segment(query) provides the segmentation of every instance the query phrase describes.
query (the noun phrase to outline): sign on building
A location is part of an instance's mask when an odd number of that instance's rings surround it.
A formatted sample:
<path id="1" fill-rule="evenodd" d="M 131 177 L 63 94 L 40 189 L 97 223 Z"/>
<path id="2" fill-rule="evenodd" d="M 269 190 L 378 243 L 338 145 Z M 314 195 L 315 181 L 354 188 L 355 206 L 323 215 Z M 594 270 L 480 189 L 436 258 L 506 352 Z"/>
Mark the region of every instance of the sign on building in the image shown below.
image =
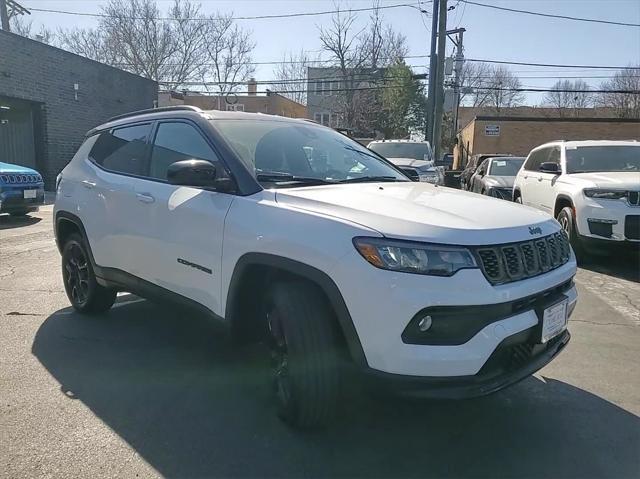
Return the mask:
<path id="1" fill-rule="evenodd" d="M 485 136 L 500 136 L 500 125 L 485 125 Z"/>

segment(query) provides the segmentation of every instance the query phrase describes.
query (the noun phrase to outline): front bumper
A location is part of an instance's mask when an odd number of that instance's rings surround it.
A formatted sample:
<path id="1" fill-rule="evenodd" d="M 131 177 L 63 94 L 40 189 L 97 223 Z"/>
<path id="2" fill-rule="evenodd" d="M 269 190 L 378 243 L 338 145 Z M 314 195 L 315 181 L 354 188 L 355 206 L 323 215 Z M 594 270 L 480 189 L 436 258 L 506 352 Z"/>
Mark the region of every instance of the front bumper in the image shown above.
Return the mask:
<path id="1" fill-rule="evenodd" d="M 494 352 L 505 339 L 540 324 L 536 303 L 522 306 L 521 302 L 562 286 L 561 294 L 567 297 L 571 311 L 577 302 L 577 291 L 571 280 L 577 270 L 573 255 L 568 263 L 556 269 L 532 278 L 496 286 L 490 284 L 479 269 L 461 270 L 451 277 L 437 277 L 393 272 L 374 268 L 361 257 L 350 254 L 340 260 L 331 275 L 342 294 L 360 342 L 366 363 L 363 367 L 384 373 L 421 378 L 467 377 L 478 374 Z M 459 328 L 447 329 L 437 338 L 421 343 L 403 335 L 411 321 L 422 311 L 441 313 L 455 321 L 473 324 L 473 330 L 464 325 L 465 335 L 458 335 Z M 479 311 L 473 305 L 486 305 L 490 311 Z M 433 324 L 436 328 L 439 318 L 433 315 Z"/>
<path id="2" fill-rule="evenodd" d="M 578 232 L 581 237 L 615 244 L 619 243 L 628 242 L 640 244 L 640 206 L 630 206 L 624 199 L 618 200 L 611 200 L 584 198 L 584 204 L 576 206 L 576 223 Z"/>
<path id="3" fill-rule="evenodd" d="M 45 199 L 44 184 L 35 185 L 5 186 L 0 187 L 0 213 L 9 213 L 19 211 L 36 211 L 38 207 L 44 204 Z M 35 198 L 25 198 L 24 190 L 35 190 Z"/>
<path id="4" fill-rule="evenodd" d="M 570 339 L 570 333 L 566 330 L 545 344 L 535 344 L 532 340 L 535 328 L 531 328 L 506 339 L 499 345 L 480 371 L 474 375 L 451 377 L 420 377 L 391 374 L 370 369 L 366 371 L 369 384 L 379 390 L 406 396 L 448 399 L 460 399 L 483 396 L 501 390 L 530 376 L 553 360 L 567 345 Z"/>

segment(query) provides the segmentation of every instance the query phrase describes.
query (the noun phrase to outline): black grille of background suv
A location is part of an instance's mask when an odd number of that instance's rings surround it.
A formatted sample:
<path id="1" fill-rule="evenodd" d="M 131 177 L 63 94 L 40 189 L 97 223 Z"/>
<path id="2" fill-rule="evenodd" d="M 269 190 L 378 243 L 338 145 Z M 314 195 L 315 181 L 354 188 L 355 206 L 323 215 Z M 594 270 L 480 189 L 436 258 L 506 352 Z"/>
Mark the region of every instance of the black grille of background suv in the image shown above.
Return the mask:
<path id="1" fill-rule="evenodd" d="M 495 285 L 507 283 L 539 275 L 562 266 L 570 259 L 570 246 L 566 235 L 561 231 L 548 236 L 529 241 L 499 245 L 478 247 L 475 250 L 479 264 L 485 276 L 491 284 Z"/>

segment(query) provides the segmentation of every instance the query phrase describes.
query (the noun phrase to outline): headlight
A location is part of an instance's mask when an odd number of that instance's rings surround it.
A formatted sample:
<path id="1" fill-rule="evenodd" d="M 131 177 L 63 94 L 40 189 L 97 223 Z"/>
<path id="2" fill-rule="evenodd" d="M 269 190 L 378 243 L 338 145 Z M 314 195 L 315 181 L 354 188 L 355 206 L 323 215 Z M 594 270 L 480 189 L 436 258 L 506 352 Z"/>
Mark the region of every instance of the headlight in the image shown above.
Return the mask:
<path id="1" fill-rule="evenodd" d="M 584 189 L 584 195 L 590 198 L 603 199 L 612 199 L 612 200 L 624 198 L 627 194 L 625 190 L 601 189 Z"/>
<path id="2" fill-rule="evenodd" d="M 370 263 L 379 268 L 394 271 L 439 276 L 451 276 L 459 270 L 467 268 L 478 268 L 473 255 L 467 248 L 415 242 L 382 238 L 358 237 L 353 240 L 355 246 L 359 253 Z"/>

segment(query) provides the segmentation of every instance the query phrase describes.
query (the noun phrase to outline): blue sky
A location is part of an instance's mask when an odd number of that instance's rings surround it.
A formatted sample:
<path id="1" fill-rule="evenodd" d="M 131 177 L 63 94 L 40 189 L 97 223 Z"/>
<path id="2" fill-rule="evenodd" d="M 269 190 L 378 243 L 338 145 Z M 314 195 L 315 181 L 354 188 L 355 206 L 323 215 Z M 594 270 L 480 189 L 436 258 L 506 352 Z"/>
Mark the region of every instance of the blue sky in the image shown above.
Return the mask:
<path id="1" fill-rule="evenodd" d="M 615 65 L 640 64 L 640 28 L 628 27 L 546 18 L 500 11 L 449 0 L 449 4 L 457 7 L 449 12 L 448 28 L 465 27 L 465 57 L 470 58 L 560 64 Z M 253 55 L 255 61 L 277 61 L 288 51 L 321 49 L 316 27 L 329 22 L 329 15 L 297 18 L 241 21 L 242 26 L 251 30 L 257 46 Z M 640 23 L 640 0 L 478 0 L 479 2 L 520 9 L 556 14 L 635 23 Z M 335 2 L 328 0 L 210 0 L 201 2 L 204 12 L 232 12 L 237 15 L 262 15 L 297 12 L 332 10 Z M 428 55 L 430 18 L 422 18 L 415 8 L 384 9 L 384 20 L 406 36 L 411 55 Z M 610 75 L 612 71 L 511 66 L 511 70 L 520 76 L 523 85 L 534 87 L 549 87 L 561 76 L 584 77 L 585 81 L 596 87 L 603 79 L 587 77 Z M 98 12 L 102 1 L 80 0 L 21 0 L 24 7 L 47 8 L 92 13 Z M 34 12 L 30 17 L 36 27 L 41 23 L 50 28 L 96 25 L 93 18 Z M 260 80 L 273 79 L 272 66 L 257 66 L 256 77 Z M 341 2 L 342 7 L 371 7 L 371 0 L 350 0 Z M 417 0 L 382 0 L 381 5 L 408 3 L 418 4 Z M 426 65 L 428 59 L 410 59 L 412 65 Z M 161 10 L 165 10 L 171 4 L 171 0 L 158 1 Z M 358 13 L 358 22 L 366 22 L 369 13 Z M 536 103 L 541 99 L 538 95 L 528 95 L 529 102 Z M 431 3 L 422 0 L 422 7 L 431 12 Z M 526 78 L 549 75 L 555 78 Z M 419 66 L 416 70 L 422 72 L 427 69 Z M 454 47 L 448 44 L 447 53 Z"/>

